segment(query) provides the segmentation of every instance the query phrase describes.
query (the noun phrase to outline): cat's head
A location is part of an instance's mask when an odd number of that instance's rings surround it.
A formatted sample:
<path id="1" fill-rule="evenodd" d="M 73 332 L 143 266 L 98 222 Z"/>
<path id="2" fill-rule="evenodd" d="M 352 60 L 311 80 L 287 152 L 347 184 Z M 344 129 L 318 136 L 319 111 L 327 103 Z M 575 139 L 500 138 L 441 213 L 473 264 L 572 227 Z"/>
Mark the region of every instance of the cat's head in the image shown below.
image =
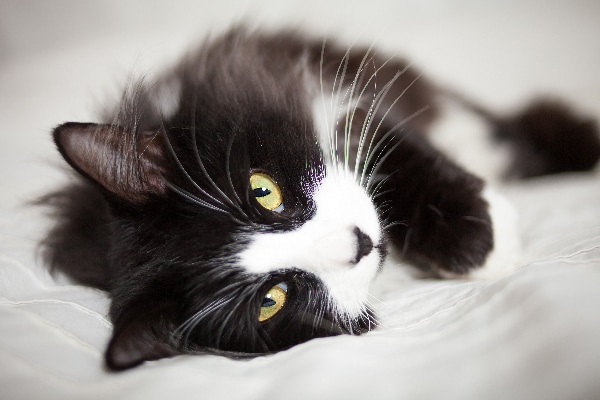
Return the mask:
<path id="1" fill-rule="evenodd" d="M 128 368 L 144 361 L 184 353 L 209 352 L 234 356 L 271 353 L 317 337 L 364 333 L 375 326 L 374 313 L 369 306 L 368 287 L 380 267 L 385 253 L 383 234 L 362 170 L 348 163 L 333 150 L 336 126 L 331 120 L 326 132 L 317 106 L 322 95 L 306 82 L 306 72 L 291 64 L 293 60 L 279 60 L 280 72 L 272 72 L 264 60 L 256 65 L 219 65 L 216 58 L 204 62 L 200 80 L 187 70 L 149 90 L 136 86 L 133 94 L 125 98 L 117 118 L 110 124 L 66 123 L 53 132 L 59 150 L 72 167 L 103 191 L 111 210 L 110 288 L 114 334 L 106 354 L 109 367 L 116 369 Z M 170 101 L 156 100 L 167 91 Z"/>

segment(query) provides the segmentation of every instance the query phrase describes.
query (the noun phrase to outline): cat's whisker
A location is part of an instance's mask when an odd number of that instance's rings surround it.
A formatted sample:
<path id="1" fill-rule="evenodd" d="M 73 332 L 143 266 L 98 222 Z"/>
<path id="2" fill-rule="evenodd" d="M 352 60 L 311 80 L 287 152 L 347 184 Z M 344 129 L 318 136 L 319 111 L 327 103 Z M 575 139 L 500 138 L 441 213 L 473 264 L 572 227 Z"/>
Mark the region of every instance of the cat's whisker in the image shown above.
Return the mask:
<path id="1" fill-rule="evenodd" d="M 170 139 L 163 124 L 161 119 L 161 129 L 162 135 L 165 140 L 166 147 L 176 163 L 178 168 L 183 174 L 190 183 L 201 193 L 205 196 L 210 199 L 214 202 L 220 205 L 225 206 L 224 204 L 199 186 L 187 171 L 181 162 L 173 147 Z M 228 213 L 227 211 L 223 210 L 224 211 Z"/>
<path id="2" fill-rule="evenodd" d="M 342 108 L 340 100 L 342 91 L 344 87 L 345 78 L 350 58 L 350 53 L 353 46 L 349 46 L 338 66 L 332 85 L 331 102 L 331 109 L 335 123 L 330 134 L 333 143 L 330 143 L 330 147 L 332 155 L 332 164 L 336 165 L 339 161 L 337 154 L 338 150 L 338 133 L 339 119 L 338 115 L 341 115 Z"/>
<path id="3" fill-rule="evenodd" d="M 380 306 L 384 302 L 371 293 L 368 293 L 368 297 L 366 301 L 365 302 L 367 307 L 374 311 L 378 316 L 381 313 Z"/>
<path id="4" fill-rule="evenodd" d="M 324 317 L 324 315 L 319 311 L 320 316 L 310 311 L 306 311 L 299 315 L 300 324 L 301 323 L 314 327 L 316 329 L 321 329 L 333 334 L 336 335 L 348 333 L 347 329 L 342 325 L 338 322 L 333 321 Z"/>
<path id="5" fill-rule="evenodd" d="M 383 149 L 379 153 L 376 161 L 372 164 L 371 159 L 372 155 L 368 156 L 363 166 L 363 176 L 365 175 L 368 165 L 372 165 L 371 170 L 368 174 L 369 176 L 366 186 L 368 189 L 372 183 L 372 177 L 376 175 L 376 172 L 380 169 L 378 168 L 394 149 L 397 148 L 400 143 L 406 139 L 408 135 L 412 133 L 412 129 L 402 137 L 396 145 L 395 145 L 389 150 L 387 155 L 382 155 L 384 150 L 387 145 L 384 145 Z M 372 154 L 377 153 L 377 149 L 385 139 L 393 134 L 398 130 L 401 129 L 411 121 L 429 109 L 430 105 L 427 105 L 422 107 L 390 128 L 381 138 L 373 149 Z M 402 96 L 408 88 L 408 87 L 399 95 Z M 418 78 L 418 77 L 410 84 L 414 84 Z M 399 100 L 399 97 L 395 100 L 395 101 Z"/>
<path id="6" fill-rule="evenodd" d="M 194 91 L 194 95 L 192 100 L 191 117 L 191 130 L 192 148 L 194 155 L 203 175 L 205 176 L 209 183 L 222 199 L 221 204 L 225 205 L 227 203 L 246 218 L 246 215 L 239 205 L 231 200 L 219 187 L 207 171 L 203 162 L 200 156 L 197 140 L 196 121 L 196 115 L 197 91 Z M 194 185 L 199 188 L 199 187 L 194 181 Z"/>
<path id="7" fill-rule="evenodd" d="M 365 53 L 359 65 L 349 88 L 349 97 L 347 103 L 345 116 L 344 139 L 344 161 L 345 169 L 349 169 L 350 147 L 350 135 L 357 106 L 367 86 L 362 87 L 356 100 L 355 99 L 355 94 L 358 88 L 360 88 L 366 71 L 365 66 L 368 61 L 373 46 L 371 45 Z"/>
<path id="8" fill-rule="evenodd" d="M 391 137 L 389 141 L 382 147 L 381 151 L 377 153 L 377 157 L 375 161 L 371 164 L 372 166 L 369 171 L 367 175 L 367 181 L 365 184 L 367 191 L 370 191 L 373 184 L 377 178 L 379 170 L 384 161 L 402 144 L 406 137 L 406 135 L 401 138 Z M 394 139 L 398 139 L 392 146 L 388 148 L 388 146 Z M 371 161 L 369 159 L 369 164 Z"/>
<path id="9" fill-rule="evenodd" d="M 396 104 L 412 86 L 419 79 L 420 75 L 418 75 L 392 102 L 380 119 L 372 134 L 371 138 L 365 157 L 365 161 L 362 174 L 361 175 L 360 184 L 363 186 L 366 169 L 365 167 L 369 164 L 371 156 L 371 151 L 373 143 L 381 127 L 389 114 Z M 402 70 L 397 72 L 394 76 L 384 87 L 380 93 L 379 91 L 378 96 L 381 95 L 380 98 L 372 111 L 373 114 L 377 114 L 379 109 L 380 108 L 396 80 L 410 68 L 410 64 Z M 367 133 L 371 128 L 371 122 L 366 128 Z"/>
<path id="10" fill-rule="evenodd" d="M 335 113 L 335 129 L 332 129 L 331 134 L 335 139 L 335 147 L 333 150 L 335 153 L 335 165 L 338 172 L 340 168 L 344 167 L 344 170 L 348 170 L 348 164 L 347 166 L 348 156 L 346 147 L 348 142 L 346 139 L 347 135 L 346 130 L 348 129 L 347 124 L 341 124 L 344 115 L 348 115 L 344 110 L 345 104 L 350 102 L 349 98 L 351 94 L 351 87 L 347 87 L 344 92 L 344 95 L 341 101 L 339 101 L 337 109 Z M 343 129 L 344 133 L 343 150 L 342 152 L 343 156 L 343 160 L 340 160 L 339 141 L 340 129 Z"/>
<path id="11" fill-rule="evenodd" d="M 383 315 L 383 319 L 385 316 L 380 310 L 375 307 L 371 305 L 369 306 L 378 318 L 376 318 L 370 314 L 371 313 L 366 312 L 363 314 L 363 318 L 367 321 L 367 331 L 371 331 L 375 329 L 379 324 L 379 320 Z"/>
<path id="12" fill-rule="evenodd" d="M 364 86 L 360 94 L 359 100 L 355 102 L 350 123 L 351 124 L 350 129 L 353 129 L 353 120 L 357 111 L 361 105 L 363 97 L 373 80 L 373 86 L 371 103 L 368 108 L 360 130 L 357 149 L 354 158 L 355 158 L 353 175 L 356 181 L 357 178 L 359 167 L 361 163 L 362 155 L 364 144 L 368 135 L 368 129 L 365 128 L 371 124 L 373 116 L 373 105 L 377 100 L 378 96 L 377 89 L 377 72 L 384 66 L 382 66 L 373 72 L 367 82 Z M 348 136 L 348 143 L 350 143 L 350 136 Z M 373 65 L 374 69 L 375 65 Z"/>
<path id="13" fill-rule="evenodd" d="M 365 314 L 365 319 L 366 317 L 369 324 L 369 332 L 373 331 L 377 328 L 381 327 L 382 324 L 389 320 L 389 312 L 385 311 L 385 307 L 383 307 L 383 301 L 382 301 L 371 295 L 371 297 L 375 300 L 377 304 L 375 304 L 371 301 L 366 301 L 369 307 L 374 313 L 377 318 L 368 314 L 369 313 Z"/>
<path id="14" fill-rule="evenodd" d="M 374 181 L 374 177 L 376 177 L 381 167 L 387 158 L 393 154 L 393 152 L 413 133 L 412 129 L 404 134 L 400 139 L 395 136 L 390 140 L 397 139 L 396 143 L 394 145 L 387 149 L 386 148 L 389 143 L 385 144 L 382 149 L 378 154 L 377 158 L 373 164 L 369 173 L 368 172 L 369 177 L 366 184 L 367 190 L 369 190 L 372 185 Z M 371 162 L 369 159 L 369 163 Z"/>
<path id="15" fill-rule="evenodd" d="M 382 201 L 380 206 L 376 208 L 378 209 L 376 210 L 378 214 L 379 215 L 387 215 L 392 208 L 391 203 L 392 205 L 392 201 L 388 200 L 385 201 Z M 381 224 L 381 228 L 384 230 L 390 223 L 390 218 L 386 217 L 382 219 Z"/>
<path id="16" fill-rule="evenodd" d="M 224 331 L 232 326 L 229 323 L 229 322 L 235 314 L 235 313 L 247 300 L 249 296 L 248 295 L 244 296 L 241 295 L 240 291 L 231 295 L 237 299 L 233 306 L 226 315 L 222 316 L 220 320 L 220 325 L 216 332 L 216 347 L 219 348 L 221 343 L 221 339 L 222 339 L 224 335 Z"/>
<path id="17" fill-rule="evenodd" d="M 253 340 L 252 341 L 255 345 L 260 346 L 261 350 L 265 355 L 271 353 L 272 353 L 272 348 L 276 347 L 275 343 L 272 339 L 270 335 L 266 334 L 262 335 L 261 334 L 253 333 L 252 336 L 253 336 Z"/>
<path id="18" fill-rule="evenodd" d="M 237 208 L 244 217 L 246 223 L 253 225 L 254 224 L 251 218 L 249 218 L 248 214 L 242 209 L 240 205 L 243 204 L 235 189 L 231 176 L 231 153 L 235 137 L 235 132 L 230 139 L 227 148 L 225 165 L 226 169 L 226 174 L 230 188 L 237 202 L 238 206 Z M 250 191 L 246 190 L 246 204 L 250 204 L 249 197 L 249 192 Z"/>
<path id="19" fill-rule="evenodd" d="M 367 186 L 369 195 L 375 205 L 379 202 L 375 201 L 384 193 L 388 193 L 389 191 L 380 192 L 381 190 L 391 177 L 400 171 L 400 169 L 395 169 L 395 170 L 387 174 L 382 178 L 374 175 L 370 175 L 370 180 Z M 389 190 L 396 190 L 394 187 Z"/>
<path id="20" fill-rule="evenodd" d="M 365 160 L 361 174 L 361 179 L 360 184 L 368 190 L 370 186 L 368 183 L 374 175 L 374 171 L 375 167 L 379 164 L 381 159 L 389 144 L 393 142 L 396 138 L 393 131 L 387 131 L 382 137 L 378 139 L 374 146 L 369 151 L 370 154 L 368 156 Z M 367 177 L 367 183 L 364 182 L 365 177 Z M 374 161 L 371 158 L 376 157 Z"/>
<path id="21" fill-rule="evenodd" d="M 364 186 L 364 181 L 368 166 L 371 165 L 372 152 L 376 152 L 376 147 L 373 149 L 373 142 L 380 128 L 390 112 L 398 101 L 402 98 L 409 89 L 413 85 L 417 82 L 421 75 L 417 75 L 417 77 L 408 85 L 403 90 L 392 102 L 388 107 L 371 136 L 371 137 L 363 165 L 363 169 L 359 183 Z M 368 114 L 371 115 L 377 114 L 379 108 L 385 99 L 392 86 L 398 78 L 410 68 L 410 64 L 402 70 L 397 72 L 394 76 L 375 97 L 369 109 Z M 396 130 L 426 110 L 429 107 L 425 107 L 419 110 L 404 120 L 397 124 L 384 135 L 378 142 L 380 142 Z M 360 152 L 362 155 L 362 147 L 371 128 L 372 118 L 366 118 L 361 132 L 360 147 Z M 359 156 L 356 158 L 360 160 Z"/>
<path id="22" fill-rule="evenodd" d="M 380 92 L 375 95 L 371 104 L 368 110 L 368 114 L 373 115 L 377 114 L 378 111 L 395 81 L 400 76 L 400 72 L 394 76 L 394 78 L 385 85 Z M 373 144 L 375 140 L 380 126 L 386 115 L 385 114 L 374 131 L 370 135 L 371 137 L 368 144 L 365 156 L 365 161 L 363 165 L 363 170 L 360 177 L 359 184 L 363 187 L 365 172 L 365 166 L 368 165 L 372 151 Z M 360 141 L 362 142 L 361 149 L 361 158 L 364 147 L 364 144 L 367 140 L 373 121 L 372 117 L 364 121 L 361 132 Z"/>
<path id="23" fill-rule="evenodd" d="M 377 101 L 379 92 L 377 90 L 377 74 L 393 59 L 390 57 L 377 68 L 373 58 L 370 59 L 373 63 L 374 71 L 365 84 L 359 98 L 361 99 L 373 80 L 373 98 L 367 112 L 366 118 L 364 119 L 359 136 L 358 148 L 355 157 L 355 165 L 354 176 L 357 176 L 364 145 L 374 114 L 374 106 Z M 356 102 L 353 112 L 353 118 L 360 103 Z"/>
<path id="24" fill-rule="evenodd" d="M 372 45 L 368 50 L 363 57 L 358 67 L 350 84 L 346 85 L 346 73 L 350 59 L 350 54 L 352 50 L 352 45 L 350 45 L 341 60 L 337 70 L 332 88 L 331 103 L 331 112 L 334 117 L 330 132 L 330 143 L 333 142 L 333 146 L 330 146 L 334 163 L 334 168 L 338 169 L 343 165 L 345 170 L 349 170 L 350 150 L 350 139 L 352 124 L 357 107 L 366 89 L 362 84 L 366 72 L 365 65 L 372 59 L 371 55 Z M 340 160 L 339 153 L 340 122 L 345 121 L 342 130 L 344 135 L 343 139 L 343 162 Z M 356 93 L 362 87 L 361 91 L 357 98 Z M 343 97 L 341 94 L 343 90 Z"/>
<path id="25" fill-rule="evenodd" d="M 359 310 L 357 314 L 348 312 L 347 308 L 343 308 L 332 299 L 328 298 L 326 308 L 332 308 L 334 311 L 334 315 L 337 316 L 335 321 L 328 321 L 328 323 L 333 323 L 344 333 L 353 335 L 363 333 L 364 329 L 361 325 L 361 321 L 366 321 L 368 324 L 368 330 L 372 329 L 372 326 L 376 326 L 376 322 L 370 314 L 369 310 L 368 299 L 365 302 L 357 300 L 354 304 L 350 305 L 352 309 Z M 315 317 L 315 326 L 319 326 L 320 322 Z M 324 313 L 324 309 L 320 309 L 319 314 L 320 315 Z"/>
<path id="26" fill-rule="evenodd" d="M 384 225 L 382 229 L 385 230 L 386 230 L 394 226 L 400 226 L 407 227 L 409 226 L 408 223 L 407 223 L 403 221 L 397 221 L 389 223 L 385 225 Z"/>
<path id="27" fill-rule="evenodd" d="M 380 205 L 377 207 L 376 211 L 380 216 L 387 215 L 392 208 L 392 201 L 388 200 L 384 201 L 382 201 Z M 382 219 L 381 224 L 382 228 L 389 223 L 389 219 L 387 217 Z"/>
<path id="28" fill-rule="evenodd" d="M 376 160 L 372 163 L 370 158 L 366 161 L 364 165 L 372 165 L 371 171 L 367 174 L 369 177 L 365 186 L 369 189 L 372 184 L 372 179 L 376 174 L 379 169 L 379 165 L 381 165 L 389 155 L 394 150 L 406 139 L 408 135 L 412 134 L 413 130 L 405 133 L 392 148 L 386 151 L 385 148 L 388 144 L 385 144 L 379 153 Z M 392 127 L 384 134 L 379 142 L 373 149 L 372 154 L 377 152 L 378 148 L 383 141 L 392 135 L 394 139 L 397 137 L 395 134 L 397 130 L 401 130 L 412 120 L 430 108 L 430 106 L 424 106 Z M 383 153 L 387 152 L 387 154 Z"/>
<path id="29" fill-rule="evenodd" d="M 322 328 L 326 325 L 330 331 L 338 334 L 341 333 L 348 333 L 348 331 L 342 322 L 343 322 L 346 315 L 346 310 L 341 308 L 337 302 L 330 297 L 328 297 L 326 307 L 319 307 L 320 300 L 316 299 L 314 305 L 309 309 L 317 310 L 314 321 L 314 326 Z M 335 316 L 333 320 L 326 318 L 325 311 L 327 309 L 333 309 L 334 311 L 333 315 Z"/>
<path id="30" fill-rule="evenodd" d="M 328 115 L 325 98 L 323 78 L 323 67 L 325 51 L 326 44 L 326 40 L 323 40 L 322 48 L 321 50 L 320 69 L 319 80 L 320 84 L 321 94 L 323 109 L 323 113 L 326 127 L 331 126 L 329 120 Z M 327 138 L 329 142 L 328 144 L 330 151 L 331 162 L 333 163 L 334 159 L 334 148 L 333 135 L 329 134 Z M 332 101 L 331 104 L 330 109 L 333 109 L 333 91 L 331 97 Z M 334 129 L 332 126 L 332 131 Z M 335 82 L 334 85 L 335 88 Z"/>
<path id="31" fill-rule="evenodd" d="M 184 346 L 187 346 L 190 336 L 196 327 L 202 320 L 216 309 L 222 307 L 235 299 L 234 297 L 229 297 L 225 298 L 222 298 L 215 300 L 210 303 L 205 307 L 200 310 L 187 320 L 183 323 L 174 331 L 173 335 L 177 336 L 182 336 L 182 342 Z"/>
<path id="32" fill-rule="evenodd" d="M 171 183 L 163 177 L 164 184 L 170 189 L 179 195 L 193 202 L 194 203 L 210 209 L 214 211 L 223 212 L 221 213 L 229 214 L 229 212 L 202 200 L 188 192 L 182 189 Z"/>
<path id="33" fill-rule="evenodd" d="M 466 215 L 468 216 L 462 216 L 461 219 L 485 225 L 491 226 L 491 222 L 480 217 L 470 216 Z"/>
<path id="34" fill-rule="evenodd" d="M 213 196 L 197 184 L 184 167 L 176 153 L 169 138 L 161 118 L 161 132 L 168 150 L 175 161 L 179 169 L 190 183 L 203 195 L 213 201 L 210 202 L 203 200 L 168 181 L 163 175 L 159 173 L 163 182 L 168 187 L 176 193 L 185 198 L 197 204 L 210 209 L 227 214 L 235 221 L 242 225 L 242 221 L 232 215 L 224 203 Z M 200 160 L 201 168 L 209 180 L 214 184 L 214 182 L 206 172 L 203 165 Z M 195 143 L 195 135 L 192 134 L 193 140 Z M 248 219 L 242 210 L 242 214 Z M 193 146 L 197 151 L 197 146 Z M 215 205 L 214 203 L 218 204 L 219 206 Z"/>

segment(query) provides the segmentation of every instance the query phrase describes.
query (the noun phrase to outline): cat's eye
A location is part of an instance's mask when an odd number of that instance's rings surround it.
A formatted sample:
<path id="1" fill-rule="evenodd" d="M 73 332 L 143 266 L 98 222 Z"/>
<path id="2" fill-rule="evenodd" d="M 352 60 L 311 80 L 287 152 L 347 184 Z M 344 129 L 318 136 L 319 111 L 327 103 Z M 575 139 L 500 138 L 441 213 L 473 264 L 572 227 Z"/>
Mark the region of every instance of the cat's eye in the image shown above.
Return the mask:
<path id="1" fill-rule="evenodd" d="M 287 295 L 287 286 L 284 282 L 272 287 L 263 298 L 258 319 L 259 323 L 265 321 L 271 318 L 280 311 L 283 307 L 285 303 Z"/>
<path id="2" fill-rule="evenodd" d="M 252 174 L 250 177 L 250 186 L 253 194 L 260 205 L 266 209 L 272 211 L 279 212 L 283 210 L 283 200 L 281 190 L 275 181 L 268 175 L 263 173 L 258 172 Z"/>

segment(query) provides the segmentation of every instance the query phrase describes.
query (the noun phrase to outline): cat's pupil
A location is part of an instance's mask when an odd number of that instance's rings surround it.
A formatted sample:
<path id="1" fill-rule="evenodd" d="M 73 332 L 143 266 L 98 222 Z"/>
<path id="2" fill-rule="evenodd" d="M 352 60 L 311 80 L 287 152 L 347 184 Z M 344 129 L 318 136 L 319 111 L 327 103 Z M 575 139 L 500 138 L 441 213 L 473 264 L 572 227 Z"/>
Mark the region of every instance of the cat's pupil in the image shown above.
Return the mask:
<path id="1" fill-rule="evenodd" d="M 262 302 L 262 303 L 261 307 L 270 307 L 275 305 L 276 303 L 276 301 L 269 297 L 265 297 Z"/>
<path id="2" fill-rule="evenodd" d="M 271 192 L 270 190 L 264 187 L 261 187 L 253 189 L 253 193 L 255 197 L 263 197 L 267 196 L 272 193 Z"/>

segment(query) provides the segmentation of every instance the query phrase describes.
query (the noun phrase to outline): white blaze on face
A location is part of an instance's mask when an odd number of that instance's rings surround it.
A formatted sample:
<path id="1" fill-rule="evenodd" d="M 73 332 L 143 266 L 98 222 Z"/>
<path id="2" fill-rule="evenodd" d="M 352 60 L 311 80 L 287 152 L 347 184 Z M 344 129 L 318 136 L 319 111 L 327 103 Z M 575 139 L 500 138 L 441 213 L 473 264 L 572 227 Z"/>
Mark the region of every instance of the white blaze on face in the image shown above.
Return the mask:
<path id="1" fill-rule="evenodd" d="M 337 311 L 356 318 L 365 310 L 369 285 L 375 276 L 380 264 L 380 255 L 378 249 L 373 249 L 357 261 L 359 242 L 358 230 L 368 236 L 374 246 L 380 244 L 382 236 L 378 215 L 370 198 L 351 173 L 333 160 L 331 148 L 335 143 L 331 138 L 338 126 L 336 121 L 340 119 L 341 106 L 330 97 L 317 96 L 313 104 L 316 135 L 326 162 L 326 175 L 315 192 L 313 197 L 316 207 L 316 214 L 300 227 L 290 232 L 272 233 L 259 233 L 252 235 L 250 244 L 240 257 L 240 266 L 250 272 L 262 273 L 289 268 L 297 268 L 314 274 L 324 283 L 328 291 L 331 303 L 337 307 Z"/>
<path id="2" fill-rule="evenodd" d="M 316 212 L 313 217 L 296 230 L 278 233 L 259 233 L 252 235 L 251 242 L 247 249 L 241 253 L 240 265 L 249 272 L 262 273 L 289 268 L 297 268 L 312 273 L 322 280 L 329 292 L 332 302 L 340 308 L 338 310 L 356 318 L 364 310 L 369 284 L 376 274 L 380 261 L 378 251 L 374 249 L 356 263 L 358 251 L 358 238 L 356 228 L 368 236 L 375 246 L 381 241 L 381 233 L 377 214 L 370 199 L 363 189 L 356 184 L 351 174 L 342 171 L 336 173 L 335 168 L 329 167 L 328 174 L 316 191 L 314 197 Z"/>

